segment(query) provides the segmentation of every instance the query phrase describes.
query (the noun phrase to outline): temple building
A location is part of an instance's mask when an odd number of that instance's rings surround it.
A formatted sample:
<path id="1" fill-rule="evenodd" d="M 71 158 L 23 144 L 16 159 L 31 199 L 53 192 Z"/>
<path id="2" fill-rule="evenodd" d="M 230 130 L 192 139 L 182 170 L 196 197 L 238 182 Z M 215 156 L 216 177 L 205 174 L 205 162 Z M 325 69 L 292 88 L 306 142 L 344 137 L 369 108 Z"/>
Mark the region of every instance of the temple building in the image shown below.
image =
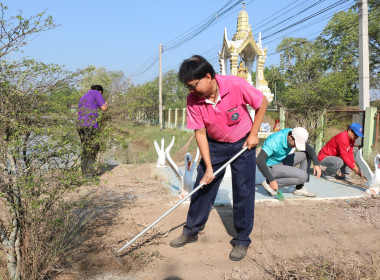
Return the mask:
<path id="1" fill-rule="evenodd" d="M 228 39 L 226 27 L 224 30 L 223 44 L 222 49 L 219 53 L 220 74 L 225 75 L 229 74 L 242 77 L 261 91 L 262 91 L 267 98 L 269 103 L 273 100 L 273 95 L 270 90 L 264 76 L 264 66 L 267 52 L 267 48 L 263 49 L 261 41 L 261 33 L 259 33 L 258 43 L 255 41 L 253 36 L 251 27 L 249 24 L 248 14 L 245 10 L 245 4 L 243 1 L 243 10 L 239 13 L 237 23 L 237 29 L 231 40 Z M 255 59 L 256 61 L 256 81 L 252 82 L 252 69 Z M 230 71 L 231 72 L 227 73 L 227 67 L 229 61 Z"/>

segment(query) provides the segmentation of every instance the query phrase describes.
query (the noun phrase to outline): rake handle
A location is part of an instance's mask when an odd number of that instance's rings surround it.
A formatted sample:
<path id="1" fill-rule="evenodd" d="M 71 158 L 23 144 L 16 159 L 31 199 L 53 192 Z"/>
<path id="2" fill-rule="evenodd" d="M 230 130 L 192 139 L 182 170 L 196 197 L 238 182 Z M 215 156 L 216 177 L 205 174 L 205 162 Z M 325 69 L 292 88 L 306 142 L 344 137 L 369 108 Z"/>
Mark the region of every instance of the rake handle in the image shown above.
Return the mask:
<path id="1" fill-rule="evenodd" d="M 202 183 L 194 189 L 187 195 L 182 199 L 175 205 L 161 216 L 155 221 L 141 232 L 132 239 L 118 250 L 117 253 L 119 253 L 129 246 L 140 237 L 147 231 L 150 229 L 180 205 L 188 198 L 206 184 Z M 221 172 L 228 165 L 243 153 L 247 148 L 247 146 L 246 146 L 233 157 L 228 161 L 213 174 L 213 176 L 215 176 Z"/>

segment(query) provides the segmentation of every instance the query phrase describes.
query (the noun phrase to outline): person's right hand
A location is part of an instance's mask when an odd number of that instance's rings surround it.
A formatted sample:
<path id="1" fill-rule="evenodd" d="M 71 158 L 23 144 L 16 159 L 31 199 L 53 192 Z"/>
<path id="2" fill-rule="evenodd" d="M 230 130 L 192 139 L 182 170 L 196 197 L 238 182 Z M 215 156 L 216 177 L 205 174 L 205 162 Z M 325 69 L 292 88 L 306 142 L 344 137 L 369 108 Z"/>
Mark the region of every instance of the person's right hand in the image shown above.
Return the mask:
<path id="1" fill-rule="evenodd" d="M 277 191 L 278 189 L 278 184 L 276 180 L 272 180 L 274 181 L 270 182 L 270 186 L 273 190 Z"/>
<path id="2" fill-rule="evenodd" d="M 356 166 L 352 169 L 358 176 L 363 177 L 364 177 L 364 175 L 361 170 L 358 166 Z"/>
<path id="3" fill-rule="evenodd" d="M 360 177 L 364 177 L 364 175 L 362 171 L 360 169 L 358 173 L 358 174 Z"/>
<path id="4" fill-rule="evenodd" d="M 204 181 L 205 185 L 206 185 L 212 182 L 215 177 L 213 175 L 213 170 L 211 169 L 206 169 L 205 173 L 201 181 L 200 180 L 201 185 Z"/>

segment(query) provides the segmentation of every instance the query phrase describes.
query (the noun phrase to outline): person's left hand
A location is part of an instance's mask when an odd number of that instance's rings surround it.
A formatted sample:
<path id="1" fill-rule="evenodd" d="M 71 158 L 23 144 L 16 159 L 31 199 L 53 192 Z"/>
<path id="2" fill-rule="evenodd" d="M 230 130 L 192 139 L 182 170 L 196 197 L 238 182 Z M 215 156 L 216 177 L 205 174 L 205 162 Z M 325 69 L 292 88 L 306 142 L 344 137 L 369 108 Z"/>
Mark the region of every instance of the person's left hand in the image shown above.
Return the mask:
<path id="1" fill-rule="evenodd" d="M 257 146 L 259 142 L 259 139 L 257 134 L 254 134 L 250 133 L 250 134 L 247 138 L 243 146 L 243 148 L 247 146 L 248 151 L 249 150 Z"/>
<path id="2" fill-rule="evenodd" d="M 320 167 L 319 165 L 315 165 L 313 169 L 313 175 L 316 175 L 318 179 L 319 178 L 320 178 L 322 172 Z"/>

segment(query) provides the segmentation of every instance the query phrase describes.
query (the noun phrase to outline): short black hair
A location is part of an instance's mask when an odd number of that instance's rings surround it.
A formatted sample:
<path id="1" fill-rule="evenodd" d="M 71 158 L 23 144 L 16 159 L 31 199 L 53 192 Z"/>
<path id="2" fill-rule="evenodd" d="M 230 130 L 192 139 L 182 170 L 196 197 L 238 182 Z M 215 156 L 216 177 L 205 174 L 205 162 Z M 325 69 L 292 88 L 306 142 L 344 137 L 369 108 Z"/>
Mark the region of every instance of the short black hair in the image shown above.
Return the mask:
<path id="1" fill-rule="evenodd" d="M 201 56 L 197 55 L 195 55 L 190 58 L 183 61 L 180 67 L 178 75 L 180 81 L 185 84 L 190 81 L 203 78 L 205 77 L 207 73 L 209 73 L 213 79 L 215 76 L 215 71 L 212 66 L 206 59 Z"/>
<path id="2" fill-rule="evenodd" d="M 103 92 L 103 87 L 100 85 L 92 85 L 91 88 L 91 90 L 95 90 Z"/>

